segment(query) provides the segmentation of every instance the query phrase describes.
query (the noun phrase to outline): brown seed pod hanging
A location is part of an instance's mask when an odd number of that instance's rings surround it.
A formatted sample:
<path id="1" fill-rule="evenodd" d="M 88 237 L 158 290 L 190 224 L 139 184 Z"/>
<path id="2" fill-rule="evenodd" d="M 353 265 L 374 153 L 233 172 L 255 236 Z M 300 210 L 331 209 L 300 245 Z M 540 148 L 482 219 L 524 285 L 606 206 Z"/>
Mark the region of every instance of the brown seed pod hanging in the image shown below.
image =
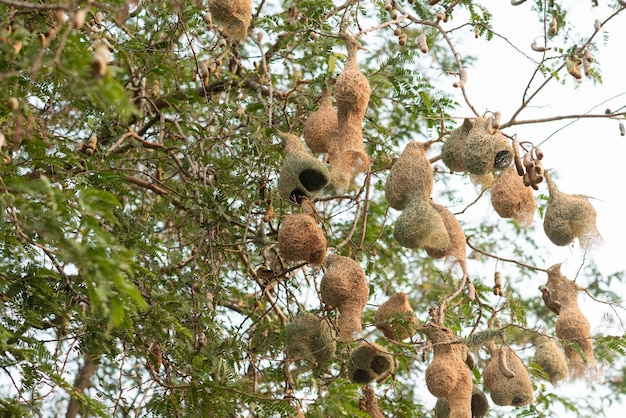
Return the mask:
<path id="1" fill-rule="evenodd" d="M 390 297 L 387 301 L 380 306 L 377 310 L 374 317 L 376 327 L 383 332 L 384 336 L 395 341 L 401 341 L 412 336 L 415 333 L 417 320 L 413 310 L 409 304 L 407 296 L 404 292 L 398 292 Z"/>
<path id="2" fill-rule="evenodd" d="M 466 238 L 462 227 L 456 217 L 444 206 L 438 204 L 430 200 L 431 206 L 435 208 L 441 217 L 449 237 L 450 243 L 445 249 L 439 248 L 433 248 L 426 246 L 425 249 L 428 255 L 433 258 L 445 258 L 452 265 L 458 264 L 463 273 L 467 273 L 466 262 Z"/>
<path id="3" fill-rule="evenodd" d="M 430 204 L 430 200 L 423 197 L 415 197 L 405 208 L 397 219 L 394 228 L 394 236 L 398 243 L 404 247 L 415 249 L 423 247 L 431 248 L 434 251 L 444 251 L 449 247 L 451 243 L 449 235 L 442 218 L 438 211 Z"/>
<path id="4" fill-rule="evenodd" d="M 491 357 L 483 372 L 483 379 L 485 386 L 489 392 L 491 398 L 496 405 L 505 406 L 524 406 L 529 404 L 533 399 L 533 388 L 528 371 L 513 349 L 509 347 L 503 347 L 497 348 L 492 341 L 490 345 Z"/>
<path id="5" fill-rule="evenodd" d="M 385 195 L 390 207 L 398 210 L 402 210 L 407 206 L 408 202 L 418 195 L 425 198 L 431 197 L 433 186 L 433 171 L 430 163 L 426 155 L 430 143 L 423 143 L 414 141 L 407 144 L 404 150 L 393 165 L 390 171 L 385 184 Z"/>
<path id="6" fill-rule="evenodd" d="M 470 369 L 462 359 L 463 345 L 459 343 L 457 338 L 451 330 L 439 324 L 432 323 L 419 329 L 427 336 L 433 348 L 433 359 L 426 369 L 425 376 L 426 384 L 429 391 L 434 397 L 446 399 L 450 412 L 449 417 L 466 418 L 472 418 L 471 406 L 473 387 Z"/>
<path id="7" fill-rule="evenodd" d="M 320 366 L 327 362 L 334 356 L 336 348 L 336 343 L 333 338 L 331 328 L 327 322 L 312 313 L 304 311 L 300 311 L 291 322 L 287 324 L 285 331 L 285 344 L 290 360 L 295 361 L 301 360 L 306 363 L 311 363 L 315 362 Z"/>
<path id="8" fill-rule="evenodd" d="M 474 123 L 472 119 L 468 119 L 466 118 L 461 126 L 452 132 L 447 138 L 442 147 L 441 156 L 442 161 L 448 168 L 452 172 L 466 172 L 467 169 L 461 157 L 464 144 L 468 134 L 472 128 Z"/>
<path id="9" fill-rule="evenodd" d="M 280 253 L 283 258 L 288 261 L 305 261 L 314 266 L 321 266 L 326 259 L 327 241 L 323 231 L 312 216 L 305 214 L 292 214 L 286 216 L 283 220 L 280 226 L 277 239 Z"/>
<path id="10" fill-rule="evenodd" d="M 369 289 L 364 270 L 357 261 L 345 256 L 331 255 L 328 259 L 325 272 L 320 285 L 320 297 L 324 304 L 337 308 L 339 312 L 338 327 L 341 338 L 347 342 L 352 341 L 357 333 L 362 332 L 361 316 L 369 296 Z"/>
<path id="11" fill-rule="evenodd" d="M 598 372 L 594 356 L 589 322 L 580 310 L 577 299 L 580 289 L 575 282 L 566 278 L 560 271 L 560 263 L 548 268 L 548 280 L 544 287 L 550 302 L 557 303 L 559 307 L 555 330 L 557 336 L 563 343 L 565 354 L 569 361 L 570 374 L 572 378 L 584 377 L 590 380 L 595 379 Z"/>
<path id="12" fill-rule="evenodd" d="M 338 125 L 337 112 L 332 103 L 329 90 L 324 88 L 317 112 L 311 113 L 303 125 L 303 136 L 306 143 L 314 153 L 324 153 L 328 152 L 328 143 L 331 139 L 331 136 L 335 134 Z"/>
<path id="13" fill-rule="evenodd" d="M 546 335 L 541 335 L 537 338 L 536 345 L 536 350 L 533 359 L 536 364 L 538 364 L 547 375 L 551 383 L 554 385 L 559 381 L 568 378 L 568 366 L 563 351 L 554 340 Z"/>
<path id="14" fill-rule="evenodd" d="M 522 178 L 518 174 L 513 164 L 499 173 L 496 177 L 491 187 L 491 200 L 492 206 L 499 216 L 503 218 L 511 218 L 524 226 L 531 226 L 536 208 L 536 202 L 532 190 L 524 185 Z"/>
<path id="15" fill-rule="evenodd" d="M 348 377 L 353 383 L 365 384 L 383 379 L 394 370 L 395 366 L 393 356 L 384 348 L 378 344 L 366 341 L 360 344 L 357 348 L 353 350 L 348 361 Z"/>
<path id="16" fill-rule="evenodd" d="M 603 240 L 596 226 L 596 219 L 597 213 L 586 196 L 575 194 L 567 194 L 560 191 L 555 186 L 547 172 L 546 171 L 545 176 L 548 185 L 549 193 L 549 200 L 545 213 L 543 225 L 544 231 L 551 242 L 558 246 L 566 246 L 573 242 L 576 237 L 579 240 L 581 247 L 587 250 L 595 248 L 601 244 Z"/>
<path id="17" fill-rule="evenodd" d="M 300 204 L 303 198 L 311 198 L 328 184 L 330 180 L 330 174 L 326 165 L 312 155 L 308 153 L 299 138 L 294 135 L 286 133 L 279 133 L 278 135 L 283 141 L 286 153 L 286 156 L 278 180 L 278 186 L 281 197 L 293 204 Z"/>
<path id="18" fill-rule="evenodd" d="M 225 35 L 234 40 L 238 41 L 242 41 L 246 38 L 252 15 L 252 5 L 251 0 L 209 0 L 208 5 L 208 9 L 214 19 L 219 23 L 221 28 Z"/>
<path id="19" fill-rule="evenodd" d="M 360 42 L 353 37 L 344 34 L 342 37 L 346 45 L 348 57 L 347 61 L 340 75 L 337 77 L 334 89 L 334 94 L 337 105 L 338 117 L 338 122 L 340 127 L 344 124 L 348 124 L 352 121 L 357 121 L 361 123 L 366 111 L 371 93 L 371 87 L 367 77 L 360 70 L 357 61 L 357 51 L 362 48 Z"/>
<path id="20" fill-rule="evenodd" d="M 471 418 L 482 418 L 486 416 L 489 410 L 489 402 L 485 394 L 477 385 L 473 385 L 471 401 Z M 450 408 L 448 402 L 445 398 L 438 398 L 434 408 L 434 418 L 450 418 Z"/>
<path id="21" fill-rule="evenodd" d="M 495 131 L 492 135 L 487 132 L 488 121 L 487 118 L 482 117 L 476 119 L 463 144 L 461 156 L 464 165 L 471 174 L 481 175 L 494 170 L 501 170 L 509 166 L 513 160 L 513 150 L 506 137 L 499 131 Z"/>

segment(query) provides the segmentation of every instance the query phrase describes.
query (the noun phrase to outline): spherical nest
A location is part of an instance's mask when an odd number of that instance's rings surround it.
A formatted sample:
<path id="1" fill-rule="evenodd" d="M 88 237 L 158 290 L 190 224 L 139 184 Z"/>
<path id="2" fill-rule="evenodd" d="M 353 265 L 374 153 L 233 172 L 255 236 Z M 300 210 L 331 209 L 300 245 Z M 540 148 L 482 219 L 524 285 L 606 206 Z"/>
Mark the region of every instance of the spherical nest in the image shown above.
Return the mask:
<path id="1" fill-rule="evenodd" d="M 305 261 L 314 266 L 321 266 L 326 259 L 327 241 L 323 231 L 312 216 L 305 214 L 293 214 L 285 216 L 279 228 L 278 235 L 278 241 L 279 251 L 282 257 L 288 261 Z"/>

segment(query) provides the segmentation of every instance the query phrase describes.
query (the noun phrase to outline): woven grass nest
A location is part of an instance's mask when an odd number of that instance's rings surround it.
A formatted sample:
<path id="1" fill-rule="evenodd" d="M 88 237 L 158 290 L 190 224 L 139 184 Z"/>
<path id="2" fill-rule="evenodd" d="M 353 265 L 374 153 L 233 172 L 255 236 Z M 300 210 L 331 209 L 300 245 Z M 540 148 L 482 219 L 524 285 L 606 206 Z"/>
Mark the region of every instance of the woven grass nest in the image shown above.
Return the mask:
<path id="1" fill-rule="evenodd" d="M 436 259 L 445 258 L 448 263 L 452 266 L 457 265 L 463 273 L 467 273 L 466 260 L 466 237 L 461 225 L 455 216 L 444 206 L 436 203 L 430 200 L 431 206 L 435 208 L 441 217 L 449 238 L 450 244 L 444 248 L 425 247 L 427 254 L 431 257 Z"/>
<path id="2" fill-rule="evenodd" d="M 551 242 L 558 246 L 566 246 L 571 244 L 577 237 L 582 248 L 589 250 L 595 248 L 601 244 L 603 240 L 596 226 L 596 221 L 597 213 L 586 196 L 575 194 L 566 194 L 557 189 L 547 172 L 546 171 L 545 176 L 548 186 L 550 196 L 546 210 L 543 225 L 544 231 Z"/>
<path id="3" fill-rule="evenodd" d="M 567 379 L 568 375 L 568 365 L 563 351 L 559 345 L 550 337 L 546 335 L 540 335 L 537 339 L 536 344 L 536 348 L 533 359 L 534 362 L 541 367 L 548 377 L 548 379 L 554 386 L 559 381 Z"/>
<path id="4" fill-rule="evenodd" d="M 482 418 L 486 416 L 489 410 L 489 402 L 485 394 L 477 385 L 473 385 L 471 401 L 471 415 L 467 417 L 476 418 Z M 434 418 L 450 418 L 451 416 L 448 401 L 444 398 L 438 398 L 434 408 Z M 456 415 L 459 418 L 462 416 Z"/>
<path id="5" fill-rule="evenodd" d="M 330 181 L 330 174 L 326 165 L 308 152 L 298 137 L 294 135 L 286 133 L 279 133 L 278 136 L 282 139 L 286 152 L 286 156 L 279 176 L 278 183 L 279 192 L 282 198 L 294 204 L 301 204 L 303 198 L 311 199 L 314 195 L 323 189 Z"/>
<path id="6" fill-rule="evenodd" d="M 286 327 L 286 348 L 290 359 L 294 361 L 301 361 L 311 364 L 315 363 L 319 366 L 323 365 L 334 356 L 336 348 L 336 343 L 333 337 L 331 328 L 327 322 L 312 313 L 304 311 L 300 311 Z"/>
<path id="7" fill-rule="evenodd" d="M 464 141 L 461 156 L 463 164 L 469 173 L 476 175 L 483 175 L 494 170 L 501 170 L 511 165 L 513 158 L 513 150 L 511 145 L 507 139 L 500 131 L 496 130 L 493 134 L 489 134 L 487 130 L 488 124 L 487 118 L 481 117 L 475 120 Z"/>
<path id="8" fill-rule="evenodd" d="M 405 209 L 409 202 L 417 196 L 428 198 L 431 196 L 433 187 L 433 171 L 430 162 L 425 154 L 430 147 L 430 143 L 423 143 L 414 141 L 407 144 L 405 148 L 393 165 L 390 171 L 385 184 L 385 195 L 390 207 L 399 210 Z"/>
<path id="9" fill-rule="evenodd" d="M 357 51 L 362 48 L 358 40 L 346 34 L 341 34 L 346 46 L 348 58 L 343 70 L 337 78 L 334 89 L 334 94 L 337 106 L 339 125 L 355 123 L 351 121 L 362 121 L 366 111 L 371 93 L 371 87 L 368 79 L 360 70 L 357 61 Z"/>
<path id="10" fill-rule="evenodd" d="M 208 5 L 208 9 L 212 16 L 219 23 L 222 30 L 228 37 L 234 40 L 242 41 L 246 38 L 252 15 L 252 4 L 250 0 L 209 0 Z"/>
<path id="11" fill-rule="evenodd" d="M 522 178 L 512 164 L 499 173 L 496 177 L 491 187 L 491 200 L 492 206 L 501 218 L 512 218 L 520 224 L 524 226 L 530 226 L 532 222 L 537 205 L 531 188 L 524 185 Z"/>
<path id="12" fill-rule="evenodd" d="M 305 261 L 310 264 L 317 267 L 321 266 L 326 259 L 327 245 L 327 241 L 322 229 L 311 215 L 307 214 L 290 214 L 284 218 L 279 228 L 277 240 L 281 256 L 287 261 Z"/>
<path id="13" fill-rule="evenodd" d="M 457 338 L 451 330 L 440 324 L 431 323 L 420 328 L 430 341 L 433 348 L 433 358 L 426 370 L 425 375 L 426 384 L 429 391 L 434 397 L 446 399 L 450 412 L 450 417 L 471 417 L 471 404 L 473 389 L 471 371 L 463 359 L 464 345 L 459 343 Z"/>
<path id="14" fill-rule="evenodd" d="M 385 337 L 394 341 L 401 341 L 410 337 L 415 333 L 417 320 L 414 315 L 414 312 L 409 303 L 406 293 L 402 292 L 398 292 L 393 295 L 377 309 L 374 317 L 375 321 L 375 326 L 382 331 Z"/>
<path id="15" fill-rule="evenodd" d="M 472 119 L 466 118 L 461 126 L 452 132 L 447 138 L 442 147 L 441 156 L 442 161 L 452 173 L 457 172 L 467 172 L 468 170 L 463 161 L 462 157 L 461 157 L 465 141 L 474 124 Z"/>
<path id="16" fill-rule="evenodd" d="M 314 153 L 324 153 L 329 152 L 329 142 L 333 140 L 332 136 L 335 135 L 338 127 L 337 111 L 332 104 L 330 92 L 327 88 L 322 93 L 318 110 L 310 114 L 303 126 L 303 136 L 306 143 Z"/>
<path id="17" fill-rule="evenodd" d="M 592 380 L 597 379 L 598 371 L 594 356 L 590 325 L 587 319 L 582 312 L 578 304 L 578 292 L 581 290 L 575 282 L 568 279 L 561 272 L 559 263 L 548 269 L 548 280 L 545 285 L 540 288 L 544 294 L 544 302 L 556 308 L 558 315 L 555 328 L 556 335 L 562 342 L 566 356 L 569 361 L 570 376 L 574 379 L 581 378 Z"/>
<path id="18" fill-rule="evenodd" d="M 496 405 L 505 406 L 514 406 L 519 407 L 527 405 L 534 399 L 533 388 L 528 371 L 514 350 L 504 346 L 496 349 L 495 344 L 491 343 L 491 357 L 486 366 L 483 372 L 483 380 L 492 400 Z"/>
<path id="19" fill-rule="evenodd" d="M 396 221 L 394 228 L 394 237 L 400 245 L 406 248 L 410 248 L 415 249 L 424 247 L 428 247 L 435 251 L 441 251 L 445 252 L 451 244 L 451 240 L 441 215 L 431 204 L 429 199 L 418 196 L 409 202 Z"/>
<path id="20" fill-rule="evenodd" d="M 358 333 L 362 331 L 361 315 L 369 297 L 369 289 L 364 270 L 357 261 L 345 256 L 331 255 L 327 261 L 324 275 L 320 285 L 320 294 L 322 302 L 331 307 L 335 307 L 339 311 L 338 326 L 341 338 L 346 342 L 352 341 Z"/>
<path id="21" fill-rule="evenodd" d="M 352 351 L 351 355 L 348 361 L 348 377 L 353 383 L 366 384 L 375 381 L 379 381 L 391 373 L 395 367 L 393 356 L 386 349 L 380 345 L 372 342 L 365 341 Z"/>

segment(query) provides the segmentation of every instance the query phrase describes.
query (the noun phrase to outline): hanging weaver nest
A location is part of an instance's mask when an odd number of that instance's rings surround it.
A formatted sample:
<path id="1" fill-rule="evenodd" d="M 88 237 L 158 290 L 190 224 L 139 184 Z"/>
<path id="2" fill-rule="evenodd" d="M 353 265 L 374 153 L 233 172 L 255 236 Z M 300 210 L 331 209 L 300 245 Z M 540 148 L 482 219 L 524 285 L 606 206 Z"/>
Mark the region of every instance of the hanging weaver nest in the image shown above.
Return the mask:
<path id="1" fill-rule="evenodd" d="M 358 150 L 346 150 L 331 161 L 331 168 L 330 172 L 331 184 L 340 192 L 344 191 L 350 188 L 351 183 L 358 174 L 368 172 L 370 167 L 370 162 L 369 157 L 364 151 Z"/>
<path id="2" fill-rule="evenodd" d="M 466 238 L 463 229 L 455 216 L 445 207 L 430 200 L 431 206 L 435 208 L 441 217 L 449 237 L 450 243 L 446 248 L 439 248 L 425 247 L 426 252 L 431 257 L 436 259 L 445 258 L 451 265 L 458 264 L 463 273 L 467 273 L 466 262 Z"/>
<path id="3" fill-rule="evenodd" d="M 337 106 L 339 125 L 350 123 L 350 120 L 357 120 L 360 124 L 363 119 L 366 111 L 371 93 L 371 88 L 367 77 L 362 74 L 357 63 L 357 51 L 362 48 L 360 43 L 354 38 L 345 34 L 341 34 L 346 46 L 348 57 L 347 61 L 340 75 L 337 77 L 334 89 L 334 93 Z"/>
<path id="4" fill-rule="evenodd" d="M 374 389 L 371 385 L 367 385 L 363 387 L 363 396 L 360 401 L 360 409 L 366 412 L 372 418 L 385 418 L 385 416 L 380 409 L 376 395 Z"/>
<path id="5" fill-rule="evenodd" d="M 543 225 L 544 231 L 551 242 L 558 246 L 566 246 L 573 242 L 576 237 L 579 240 L 581 247 L 589 251 L 602 243 L 602 238 L 596 227 L 596 219 L 597 213 L 586 196 L 575 194 L 567 194 L 560 191 L 555 186 L 547 172 L 546 171 L 545 176 L 548 186 L 550 196 L 546 210 Z"/>
<path id="6" fill-rule="evenodd" d="M 277 237 L 280 255 L 287 261 L 305 261 L 314 266 L 321 266 L 326 259 L 327 241 L 323 231 L 312 216 L 308 214 L 290 214 L 285 217 L 280 226 Z"/>
<path id="7" fill-rule="evenodd" d="M 393 371 L 395 366 L 393 356 L 384 348 L 378 344 L 366 341 L 360 344 L 357 348 L 353 350 L 348 361 L 348 377 L 353 383 L 366 384 L 375 381 L 379 381 L 383 379 Z"/>
<path id="8" fill-rule="evenodd" d="M 459 343 L 458 339 L 450 329 L 438 324 L 432 323 L 419 329 L 428 337 L 433 349 L 434 355 L 425 372 L 426 385 L 430 393 L 437 398 L 446 398 L 450 412 L 450 417 L 471 417 L 472 381 L 471 371 L 463 359 L 465 346 Z"/>
<path id="9" fill-rule="evenodd" d="M 550 382 L 554 385 L 559 381 L 568 378 L 568 368 L 566 359 L 562 350 L 553 339 L 546 335 L 542 335 L 537 338 L 536 345 L 536 350 L 533 359 L 535 363 L 541 367 L 548 377 Z"/>
<path id="10" fill-rule="evenodd" d="M 390 207 L 399 210 L 405 209 L 410 200 L 417 196 L 428 198 L 431 196 L 433 187 L 433 171 L 430 162 L 427 157 L 426 153 L 431 143 L 422 143 L 414 141 L 407 144 L 404 150 L 393 165 L 390 171 L 385 184 L 385 195 Z"/>
<path id="11" fill-rule="evenodd" d="M 414 311 L 409 304 L 407 296 L 404 292 L 398 292 L 390 297 L 387 301 L 380 306 L 377 310 L 374 317 L 376 327 L 383 332 L 385 337 L 394 341 L 402 341 L 411 336 L 415 333 L 417 320 L 414 315 Z"/>
<path id="12" fill-rule="evenodd" d="M 476 385 L 473 385 L 471 403 L 471 418 L 482 418 L 486 416 L 489 410 L 489 403 L 487 398 L 483 391 Z M 448 402 L 445 398 L 438 398 L 434 408 L 434 418 L 450 418 L 450 408 Z"/>
<path id="13" fill-rule="evenodd" d="M 442 161 L 452 173 L 457 172 L 468 172 L 467 168 L 464 164 L 461 156 L 466 138 L 473 126 L 473 120 L 466 118 L 461 126 L 452 132 L 448 137 L 442 146 L 441 157 Z"/>
<path id="14" fill-rule="evenodd" d="M 525 186 L 522 179 L 513 165 L 511 165 L 499 173 L 496 177 L 491 187 L 491 200 L 492 206 L 501 218 L 512 218 L 523 226 L 531 226 L 536 206 L 536 202 L 531 188 Z"/>
<path id="15" fill-rule="evenodd" d="M 246 38 L 252 15 L 252 4 L 250 0 L 209 0 L 208 5 L 208 9 L 212 16 L 220 25 L 223 32 L 230 38 L 237 41 L 242 41 Z"/>
<path id="16" fill-rule="evenodd" d="M 481 117 L 476 119 L 463 144 L 461 156 L 464 165 L 471 174 L 482 175 L 494 170 L 501 170 L 511 165 L 513 158 L 513 149 L 504 135 L 499 130 L 490 135 L 487 130 L 488 124 L 487 118 Z"/>
<path id="17" fill-rule="evenodd" d="M 509 347 L 504 347 L 497 348 L 493 342 L 490 342 L 491 357 L 486 366 L 483 372 L 483 379 L 485 386 L 489 392 L 491 398 L 496 405 L 505 406 L 515 406 L 519 407 L 527 405 L 533 400 L 533 388 L 528 371 L 513 349 Z"/>
<path id="18" fill-rule="evenodd" d="M 354 335 L 362 331 L 361 316 L 369 296 L 369 288 L 367 284 L 365 273 L 359 263 L 348 257 L 336 255 L 331 255 L 328 259 L 325 272 L 320 285 L 320 294 L 322 302 L 331 307 L 337 308 L 339 312 L 338 327 L 341 338 L 346 342 L 354 340 Z"/>
<path id="19" fill-rule="evenodd" d="M 549 308 L 558 314 L 555 329 L 556 335 L 562 342 L 566 356 L 569 360 L 570 376 L 575 379 L 581 377 L 591 380 L 597 378 L 598 371 L 594 356 L 589 322 L 580 309 L 578 303 L 578 293 L 580 289 L 575 282 L 570 280 L 563 276 L 560 270 L 560 263 L 548 268 L 548 280 L 546 284 L 540 287 L 544 301 Z"/>
<path id="20" fill-rule="evenodd" d="M 336 131 L 338 126 L 337 111 L 333 106 L 331 100 L 329 89 L 324 89 L 320 102 L 318 110 L 310 114 L 303 126 L 303 136 L 306 143 L 314 153 L 324 153 L 329 152 L 328 145 Z"/>
<path id="21" fill-rule="evenodd" d="M 325 164 L 307 152 L 301 141 L 294 135 L 286 133 L 279 133 L 278 135 L 283 141 L 286 153 L 286 156 L 278 180 L 278 186 L 281 197 L 290 202 L 299 205 L 305 197 L 310 199 L 315 194 L 325 187 L 330 182 L 330 174 Z"/>
<path id="22" fill-rule="evenodd" d="M 300 311 L 286 327 L 286 348 L 290 359 L 296 361 L 301 360 L 307 363 L 311 363 L 315 362 L 320 366 L 324 364 L 334 356 L 336 348 L 336 343 L 333 338 L 331 328 L 327 322 L 313 314 L 305 311 Z"/>
<path id="23" fill-rule="evenodd" d="M 410 248 L 415 249 L 423 247 L 427 247 L 437 251 L 444 251 L 450 246 L 451 242 L 443 220 L 440 214 L 430 203 L 430 199 L 418 196 L 409 202 L 396 221 L 394 229 L 394 237 L 400 245 L 406 248 Z"/>

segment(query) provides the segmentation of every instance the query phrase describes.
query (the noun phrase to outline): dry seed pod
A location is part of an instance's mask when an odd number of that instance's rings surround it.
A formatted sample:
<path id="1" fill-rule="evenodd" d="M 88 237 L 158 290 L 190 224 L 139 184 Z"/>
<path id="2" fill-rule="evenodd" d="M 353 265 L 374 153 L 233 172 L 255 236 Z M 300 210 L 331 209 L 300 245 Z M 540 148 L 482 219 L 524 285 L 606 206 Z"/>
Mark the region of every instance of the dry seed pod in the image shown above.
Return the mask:
<path id="1" fill-rule="evenodd" d="M 97 137 L 93 134 L 89 139 L 86 145 L 82 150 L 85 154 L 90 155 L 92 155 L 95 151 L 97 144 Z"/>
<path id="2" fill-rule="evenodd" d="M 361 44 L 355 39 L 345 34 L 343 38 L 346 45 L 348 55 L 348 59 L 340 75 L 337 77 L 334 90 L 334 94 L 337 105 L 338 121 L 340 127 L 345 124 L 349 124 L 351 120 L 355 120 L 362 121 L 366 111 L 371 93 L 371 89 L 369 81 L 367 77 L 361 73 L 357 63 L 357 51 L 361 48 Z"/>
<path id="3" fill-rule="evenodd" d="M 536 185 L 542 182 L 544 179 L 543 175 L 541 173 L 543 172 L 543 168 L 541 166 L 533 165 L 528 171 L 528 176 L 529 180 L 531 183 L 531 185 Z"/>
<path id="4" fill-rule="evenodd" d="M 303 126 L 302 134 L 306 143 L 314 153 L 324 153 L 328 152 L 328 144 L 331 139 L 330 137 L 336 132 L 338 124 L 337 117 L 337 111 L 333 106 L 331 100 L 330 93 L 328 89 L 323 90 L 318 110 L 310 114 Z"/>
<path id="5" fill-rule="evenodd" d="M 459 81 L 453 83 L 453 87 L 457 88 L 461 88 L 464 87 L 467 81 L 467 72 L 465 69 L 461 68 L 459 71 Z"/>
<path id="6" fill-rule="evenodd" d="M 537 338 L 536 349 L 533 359 L 536 364 L 538 364 L 547 375 L 551 383 L 554 385 L 559 381 L 568 378 L 568 365 L 562 350 L 553 339 L 545 335 L 542 335 Z"/>
<path id="7" fill-rule="evenodd" d="M 327 305 L 337 308 L 339 312 L 338 326 L 341 338 L 346 342 L 353 341 L 355 334 L 362 332 L 361 315 L 369 296 L 369 288 L 367 284 L 365 273 L 359 263 L 348 257 L 336 255 L 331 255 L 328 259 L 325 272 L 320 285 L 320 294 L 322 302 Z"/>
<path id="8" fill-rule="evenodd" d="M 463 273 L 467 275 L 466 258 L 466 238 L 461 225 L 455 216 L 444 206 L 438 204 L 430 200 L 430 204 L 437 210 L 442 219 L 450 240 L 450 245 L 444 249 L 438 248 L 434 248 L 426 246 L 425 249 L 428 255 L 433 258 L 445 258 L 450 265 L 458 265 Z"/>
<path id="9" fill-rule="evenodd" d="M 430 144 L 413 141 L 406 145 L 405 149 L 395 162 L 390 171 L 385 184 L 385 195 L 390 207 L 398 210 L 402 210 L 406 207 L 410 200 L 417 196 L 428 198 L 432 194 L 433 182 L 434 181 L 432 168 L 426 154 Z"/>
<path id="10" fill-rule="evenodd" d="M 417 38 L 417 43 L 422 53 L 426 54 L 429 50 L 427 42 L 426 35 L 424 34 L 420 34 Z"/>
<path id="11" fill-rule="evenodd" d="M 291 203 L 299 205 L 304 198 L 310 198 L 316 193 L 325 187 L 330 182 L 330 174 L 327 167 L 324 163 L 308 153 L 299 138 L 294 135 L 285 133 L 279 133 L 278 135 L 282 140 L 286 152 L 286 156 L 280 174 L 278 181 L 278 186 L 281 197 Z"/>
<path id="12" fill-rule="evenodd" d="M 242 41 L 246 38 L 252 15 L 252 5 L 251 0 L 209 0 L 208 5 L 208 9 L 212 17 L 219 23 L 222 30 L 227 37 L 237 41 Z"/>
<path id="13" fill-rule="evenodd" d="M 621 122 L 620 121 L 619 126 L 620 136 L 626 136 L 626 128 L 625 128 L 623 123 Z"/>
<path id="14" fill-rule="evenodd" d="M 96 79 L 100 80 L 106 76 L 109 60 L 110 62 L 110 49 L 103 43 L 99 43 L 94 47 L 94 51 L 91 63 L 93 74 Z"/>
<path id="15" fill-rule="evenodd" d="M 509 166 L 513 159 L 513 151 L 506 137 L 499 131 L 489 135 L 487 131 L 488 121 L 486 118 L 482 117 L 476 119 L 472 128 L 469 132 L 463 146 L 461 157 L 464 165 L 471 174 L 482 175 L 495 170 L 501 170 Z"/>
<path id="16" fill-rule="evenodd" d="M 87 8 L 77 10 L 72 18 L 72 27 L 76 29 L 80 29 L 84 26 L 86 19 L 86 17 L 88 10 Z"/>
<path id="17" fill-rule="evenodd" d="M 356 349 L 352 351 L 348 364 L 348 377 L 353 383 L 365 384 L 382 379 L 388 375 L 393 371 L 395 366 L 393 356 L 381 346 L 375 343 L 369 342 L 362 342 Z"/>
<path id="18" fill-rule="evenodd" d="M 462 358 L 463 345 L 459 343 L 457 338 L 450 329 L 438 324 L 432 323 L 421 328 L 421 331 L 425 334 L 432 345 L 434 353 L 432 361 L 428 366 L 425 373 L 426 384 L 429 391 L 434 397 L 446 399 L 450 410 L 450 417 L 471 418 L 472 414 L 471 408 L 473 389 L 471 371 Z"/>
<path id="19" fill-rule="evenodd" d="M 415 197 L 406 207 L 397 219 L 394 229 L 394 237 L 400 245 L 406 248 L 410 248 L 415 249 L 423 247 L 427 247 L 437 251 L 445 251 L 450 245 L 450 238 L 442 218 L 438 211 L 430 204 L 429 199 L 421 197 Z"/>
<path id="20" fill-rule="evenodd" d="M 558 23 L 557 19 L 553 17 L 550 23 L 549 28 L 549 33 L 554 36 L 555 35 L 558 33 Z"/>
<path id="21" fill-rule="evenodd" d="M 489 403 L 487 398 L 483 391 L 476 385 L 473 385 L 471 401 L 471 418 L 482 418 L 486 416 L 489 410 Z M 450 418 L 450 408 L 448 402 L 445 398 L 438 398 L 434 410 L 434 418 Z"/>
<path id="22" fill-rule="evenodd" d="M 595 19 L 594 24 L 594 28 L 596 32 L 600 30 L 602 26 L 602 24 L 599 19 Z"/>
<path id="23" fill-rule="evenodd" d="M 578 63 L 572 59 L 567 58 L 569 59 L 566 59 L 566 66 L 568 73 L 578 80 L 582 79 L 582 74 L 580 70 L 580 67 Z"/>
<path id="24" fill-rule="evenodd" d="M 523 176 L 525 172 L 525 169 L 523 165 L 520 153 L 520 145 L 518 140 L 517 139 L 513 139 L 512 144 L 512 146 L 514 154 L 514 164 L 517 172 L 519 176 Z"/>
<path id="25" fill-rule="evenodd" d="M 533 219 L 536 209 L 536 202 L 532 190 L 525 186 L 523 179 L 518 174 L 513 166 L 510 166 L 497 175 L 491 187 L 491 202 L 492 206 L 498 215 L 503 218 L 511 218 L 524 226 L 531 226 Z"/>
<path id="26" fill-rule="evenodd" d="M 544 174 L 548 185 L 549 195 L 549 199 L 544 218 L 543 227 L 546 234 L 552 243 L 558 246 L 566 246 L 573 242 L 576 237 L 579 240 L 581 247 L 587 250 L 593 249 L 602 243 L 602 238 L 596 227 L 596 219 L 597 213 L 586 196 L 575 194 L 567 194 L 558 190 L 547 173 Z"/>
<path id="27" fill-rule="evenodd" d="M 551 49 L 549 47 L 539 46 L 536 41 L 533 41 L 531 45 L 531 49 L 538 52 L 545 52 Z"/>
<path id="28" fill-rule="evenodd" d="M 578 293 L 580 289 L 575 282 L 568 279 L 560 272 L 560 263 L 548 268 L 548 278 L 545 288 L 551 302 L 559 304 L 558 315 L 555 328 L 557 337 L 563 342 L 565 354 L 569 360 L 569 366 L 572 378 L 584 377 L 589 380 L 597 378 L 598 371 L 594 356 L 589 322 L 580 309 L 578 303 Z"/>
<path id="29" fill-rule="evenodd" d="M 483 372 L 483 379 L 485 386 L 489 392 L 491 398 L 496 405 L 505 406 L 516 406 L 518 407 L 528 405 L 533 399 L 533 387 L 527 370 L 521 360 L 514 351 L 509 347 L 496 348 L 492 341 L 490 350 L 491 352 L 491 358 L 488 362 Z M 504 361 L 506 364 L 506 369 L 508 376 L 503 374 L 501 366 Z"/>
<path id="30" fill-rule="evenodd" d="M 414 315 L 414 311 L 409 304 L 407 296 L 404 292 L 398 292 L 390 297 L 387 301 L 380 306 L 377 310 L 374 317 L 376 327 L 383 332 L 385 337 L 394 341 L 401 341 L 412 336 L 415 333 L 417 320 Z"/>
<path id="31" fill-rule="evenodd" d="M 288 261 L 305 261 L 314 266 L 321 266 L 324 262 L 326 258 L 327 242 L 323 231 L 312 216 L 305 214 L 293 214 L 285 216 L 281 224 L 278 233 L 278 241 L 279 251 L 282 257 Z"/>
<path id="32" fill-rule="evenodd" d="M 336 348 L 336 343 L 333 338 L 331 329 L 328 323 L 310 312 L 300 311 L 286 327 L 285 332 L 285 344 L 290 360 L 295 361 L 301 360 L 307 363 L 315 362 L 319 365 L 323 365 L 334 356 Z"/>
<path id="33" fill-rule="evenodd" d="M 500 129 L 501 121 L 501 113 L 497 111 L 493 114 L 492 127 L 496 130 Z"/>
<path id="34" fill-rule="evenodd" d="M 442 161 L 448 168 L 452 172 L 466 172 L 467 168 L 464 164 L 461 156 L 464 144 L 468 134 L 472 128 L 474 123 L 472 119 L 468 119 L 466 118 L 461 126 L 452 132 L 448 137 L 442 146 L 441 157 Z"/>

